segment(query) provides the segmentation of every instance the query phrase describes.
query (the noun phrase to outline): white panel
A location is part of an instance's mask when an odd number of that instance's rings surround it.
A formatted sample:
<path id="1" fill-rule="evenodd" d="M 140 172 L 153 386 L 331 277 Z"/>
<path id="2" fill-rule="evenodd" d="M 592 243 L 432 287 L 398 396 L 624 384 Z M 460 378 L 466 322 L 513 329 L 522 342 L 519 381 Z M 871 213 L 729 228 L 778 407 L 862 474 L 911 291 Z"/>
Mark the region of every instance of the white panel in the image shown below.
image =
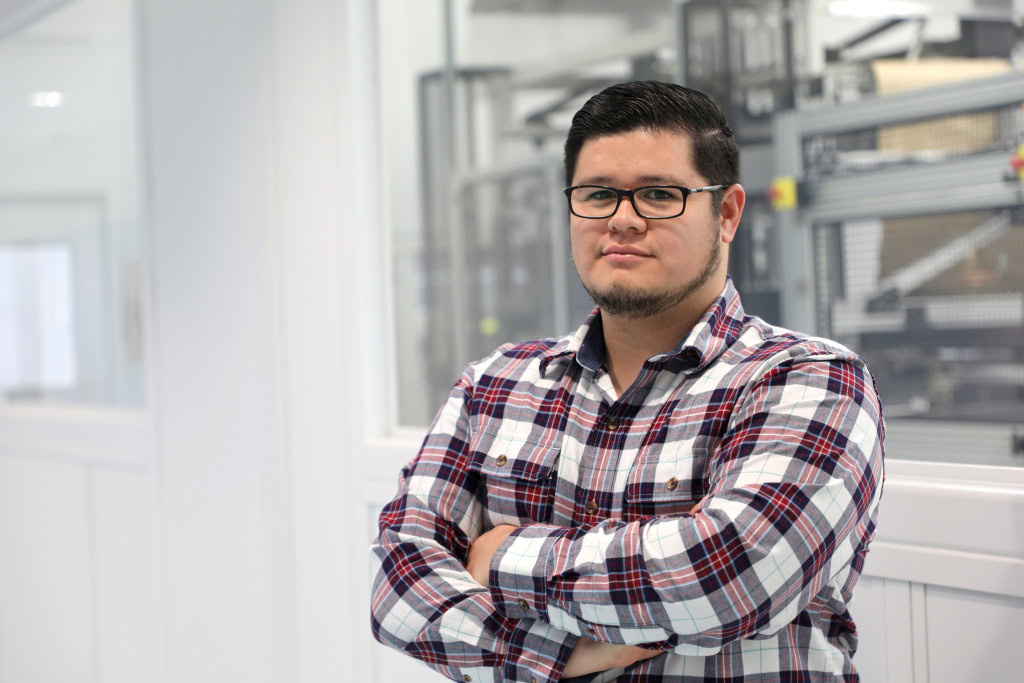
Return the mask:
<path id="1" fill-rule="evenodd" d="M 928 633 L 926 595 L 926 586 L 917 582 L 909 584 L 910 592 L 910 614 L 912 638 L 912 646 L 910 650 L 913 662 L 913 680 L 917 683 L 929 683 L 929 678 L 927 654 L 928 650 Z"/>
<path id="2" fill-rule="evenodd" d="M 855 588 L 853 601 L 850 605 L 850 610 L 857 627 L 859 638 L 858 649 L 853 661 L 862 679 L 879 683 L 886 683 L 890 680 L 887 676 L 886 663 L 888 654 L 887 639 L 885 580 L 865 576 L 861 578 Z"/>
<path id="3" fill-rule="evenodd" d="M 95 683 L 95 633 L 93 609 L 93 567 L 90 553 L 89 496 L 85 467 L 4 457 L 0 461 L 0 633 L 0 681 L 7 683 Z"/>
<path id="4" fill-rule="evenodd" d="M 359 512 L 353 502 L 356 485 L 348 475 L 351 460 L 361 456 L 359 432 L 362 397 L 355 380 L 359 368 L 350 362 L 348 316 L 352 302 L 342 266 L 353 227 L 346 210 L 344 225 L 339 225 L 338 161 L 352 162 L 338 148 L 340 133 L 348 131 L 328 96 L 348 77 L 334 62 L 336 53 L 344 54 L 348 45 L 332 13 L 342 9 L 324 0 L 274 0 L 274 91 L 277 229 L 275 236 L 281 303 L 281 331 L 287 380 L 284 385 L 287 414 L 286 436 L 294 521 L 294 587 L 297 676 L 303 681 L 365 680 L 368 672 L 369 630 L 368 611 L 355 607 L 366 593 L 352 576 L 359 575 L 365 557 L 362 530 L 350 522 Z M 341 198 L 345 203 L 365 201 L 365 197 L 350 195 Z"/>
<path id="5" fill-rule="evenodd" d="M 142 681 L 160 681 L 163 669 L 160 552 L 156 480 L 150 474 L 96 470 L 92 474 L 96 525 L 97 621 L 99 636 L 99 663 L 103 683 L 138 683 Z"/>
<path id="6" fill-rule="evenodd" d="M 1019 531 L 1024 525 L 1024 469 L 970 467 L 961 465 L 893 461 L 888 464 L 887 478 L 879 515 L 878 538 L 872 545 L 865 571 L 868 575 L 1024 598 L 1024 536 Z"/>
<path id="7" fill-rule="evenodd" d="M 146 54 L 143 93 L 151 190 L 150 241 L 154 278 L 156 416 L 160 437 L 158 461 L 164 554 L 167 667 L 167 680 L 194 683 L 271 683 L 289 679 L 290 618 L 287 573 L 291 560 L 284 532 L 279 367 L 274 257 L 271 246 L 273 219 L 273 137 L 269 39 L 271 20 L 268 3 L 236 0 L 148 0 L 143 3 L 142 36 Z"/>
<path id="8" fill-rule="evenodd" d="M 863 680 L 872 682 L 907 683 L 914 680 L 914 667 L 913 656 L 914 646 L 911 613 L 911 585 L 904 581 L 876 578 L 865 574 L 857 584 L 850 609 L 858 628 L 860 643 L 854 662 Z M 922 651 L 926 643 L 921 643 Z"/>
<path id="9" fill-rule="evenodd" d="M 1009 557 L 946 550 L 939 548 L 887 543 L 876 541 L 871 545 L 871 575 L 963 589 L 981 591 L 1024 598 L 1024 559 Z"/>
<path id="10" fill-rule="evenodd" d="M 977 483 L 969 481 L 951 482 L 906 478 L 891 475 L 887 478 L 880 508 L 878 540 L 882 541 L 1014 557 L 1024 557 L 1024 534 L 1018 533 L 1024 523 L 1024 486 L 1008 480 L 1004 483 Z M 985 529 L 985 533 L 978 533 L 978 529 Z"/>
<path id="11" fill-rule="evenodd" d="M 150 462 L 153 455 L 155 437 L 151 418 L 142 411 L 136 410 L 57 406 L 1 406 L 0 411 L 0 455 L 34 456 L 49 460 L 62 459 L 89 464 L 105 464 L 134 467 Z"/>
<path id="12" fill-rule="evenodd" d="M 927 604 L 928 654 L 930 683 L 963 683 L 969 681 L 984 681 L 988 683 L 1017 683 L 1022 680 L 1024 661 L 1021 645 L 1024 641 L 1024 600 L 935 587 L 927 587 Z"/>
<path id="13" fill-rule="evenodd" d="M 911 618 L 911 584 L 904 581 L 886 579 L 884 583 L 885 589 L 887 672 L 888 680 L 894 683 L 913 680 L 915 644 L 913 634 L 913 626 Z M 922 642 L 915 646 L 919 649 L 923 649 L 927 644 Z"/>

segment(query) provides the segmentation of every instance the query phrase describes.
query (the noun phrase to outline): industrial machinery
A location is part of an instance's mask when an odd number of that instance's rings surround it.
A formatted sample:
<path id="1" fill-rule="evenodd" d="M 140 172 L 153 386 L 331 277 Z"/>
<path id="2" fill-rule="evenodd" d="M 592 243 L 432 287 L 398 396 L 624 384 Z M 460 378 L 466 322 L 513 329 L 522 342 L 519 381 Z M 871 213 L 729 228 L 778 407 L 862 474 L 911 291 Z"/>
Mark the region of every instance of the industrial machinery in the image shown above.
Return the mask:
<path id="1" fill-rule="evenodd" d="M 782 300 L 790 318 L 863 354 L 875 374 L 889 424 L 916 424 L 915 450 L 937 433 L 922 421 L 941 427 L 953 423 L 987 423 L 985 443 L 972 443 L 969 449 L 980 462 L 1003 463 L 1018 442 L 1013 436 L 1024 421 L 1024 182 L 1019 171 L 1024 142 L 1024 73 L 1009 74 L 867 99 L 845 105 L 782 113 L 775 118 L 776 177 L 793 179 L 798 189 L 798 205 L 777 215 L 777 248 L 783 256 Z"/>
<path id="2" fill-rule="evenodd" d="M 956 41 L 928 42 L 927 14 L 884 18 L 831 44 L 812 34 L 814 3 L 809 0 L 647 0 L 635 3 L 571 0 L 473 0 L 473 11 L 565 16 L 574 13 L 630 14 L 631 31 L 570 58 L 537 65 L 485 69 L 456 66 L 450 54 L 446 68 L 422 74 L 419 85 L 425 227 L 421 255 L 423 303 L 430 313 L 417 346 L 428 354 L 428 405 L 438 406 L 465 361 L 486 355 L 501 342 L 563 334 L 580 321 L 592 306 L 571 265 L 560 153 L 570 116 L 588 96 L 614 81 L 650 78 L 682 82 L 710 93 L 724 106 L 740 141 L 743 183 L 749 197 L 742 228 L 731 251 L 730 270 L 748 311 L 783 326 L 837 339 L 866 356 L 878 379 L 889 422 L 930 419 L 932 435 L 955 423 L 960 434 L 977 424 L 992 444 L 979 458 L 1002 462 L 1024 418 L 1024 237 L 1020 175 L 1010 164 L 1024 142 L 1021 105 L 1024 81 L 1004 57 L 1004 74 L 903 93 L 886 93 L 879 57 L 915 71 L 937 58 L 969 59 L 1022 51 L 1022 29 L 1010 20 L 1009 3 L 987 3 L 988 13 L 963 13 Z M 896 48 L 864 49 L 899 30 L 911 36 Z M 789 189 L 790 204 L 778 201 L 780 185 Z"/>

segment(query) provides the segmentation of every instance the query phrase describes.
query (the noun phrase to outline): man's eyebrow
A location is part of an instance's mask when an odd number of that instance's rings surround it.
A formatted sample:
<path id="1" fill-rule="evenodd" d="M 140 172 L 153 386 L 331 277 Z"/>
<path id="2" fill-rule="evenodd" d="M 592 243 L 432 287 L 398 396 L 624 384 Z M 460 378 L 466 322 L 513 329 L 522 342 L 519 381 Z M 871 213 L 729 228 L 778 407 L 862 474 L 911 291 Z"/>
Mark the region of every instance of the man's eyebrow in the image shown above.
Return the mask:
<path id="1" fill-rule="evenodd" d="M 651 175 L 638 177 L 634 186 L 653 185 L 670 185 L 687 186 L 680 179 L 670 176 Z M 613 178 L 606 176 L 593 176 L 582 178 L 575 183 L 578 185 L 600 185 L 613 186 Z"/>
<path id="2" fill-rule="evenodd" d="M 612 182 L 612 178 L 605 176 L 595 176 L 591 177 L 586 177 L 579 180 L 574 184 L 579 185 L 589 185 L 593 184 L 602 185 L 610 185 Z"/>
<path id="3" fill-rule="evenodd" d="M 685 185 L 679 178 L 668 176 L 643 176 L 637 179 L 640 184 L 657 184 L 680 185 Z"/>

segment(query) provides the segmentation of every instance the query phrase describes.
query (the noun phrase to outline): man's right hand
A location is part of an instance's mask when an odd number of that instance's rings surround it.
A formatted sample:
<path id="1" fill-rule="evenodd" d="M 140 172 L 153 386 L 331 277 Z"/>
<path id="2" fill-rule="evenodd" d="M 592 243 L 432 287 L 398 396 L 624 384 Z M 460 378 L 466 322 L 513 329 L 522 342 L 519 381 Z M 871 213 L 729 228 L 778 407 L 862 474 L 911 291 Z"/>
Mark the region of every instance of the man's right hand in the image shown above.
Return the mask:
<path id="1" fill-rule="evenodd" d="M 629 645 L 606 643 L 584 638 L 580 638 L 567 663 L 562 673 L 562 678 L 569 678 L 620 667 L 628 667 L 636 662 L 655 657 L 663 652 L 655 650 L 649 650 Z"/>

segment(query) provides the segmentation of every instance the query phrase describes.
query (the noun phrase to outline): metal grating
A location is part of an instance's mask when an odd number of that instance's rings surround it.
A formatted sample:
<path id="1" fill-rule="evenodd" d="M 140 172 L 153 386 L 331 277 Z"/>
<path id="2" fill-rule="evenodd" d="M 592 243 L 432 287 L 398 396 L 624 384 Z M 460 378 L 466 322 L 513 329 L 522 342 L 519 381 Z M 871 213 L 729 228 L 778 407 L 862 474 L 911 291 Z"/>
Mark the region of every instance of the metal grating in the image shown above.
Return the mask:
<path id="1" fill-rule="evenodd" d="M 1024 423 L 1024 214 L 1019 208 L 896 218 L 879 218 L 815 226 L 815 266 L 818 277 L 817 312 L 822 332 L 862 354 L 875 374 L 888 417 Z"/>

